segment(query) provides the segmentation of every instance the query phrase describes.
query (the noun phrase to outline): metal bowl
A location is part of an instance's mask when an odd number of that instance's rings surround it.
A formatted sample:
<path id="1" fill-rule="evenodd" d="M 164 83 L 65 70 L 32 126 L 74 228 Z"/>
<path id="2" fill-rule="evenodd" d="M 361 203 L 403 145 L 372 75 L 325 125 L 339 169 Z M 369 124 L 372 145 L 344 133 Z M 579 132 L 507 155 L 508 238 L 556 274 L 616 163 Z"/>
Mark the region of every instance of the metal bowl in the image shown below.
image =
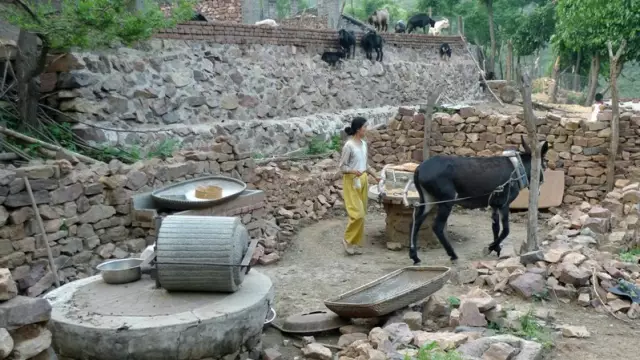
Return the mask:
<path id="1" fill-rule="evenodd" d="M 130 258 L 128 259 L 122 259 L 107 261 L 97 266 L 97 270 L 99 270 L 104 281 L 110 284 L 122 284 L 134 282 L 140 279 L 142 274 L 141 267 L 142 259 L 136 258 Z"/>
<path id="2" fill-rule="evenodd" d="M 222 176 L 207 176 L 194 179 L 183 181 L 179 183 L 167 186 L 152 192 L 151 196 L 156 205 L 162 208 L 176 210 L 184 210 L 203 209 L 226 202 L 239 196 L 247 187 L 246 183 L 233 178 Z M 198 186 L 206 186 L 209 185 L 214 185 L 222 188 L 222 197 L 218 199 L 196 199 L 193 194 Z"/>

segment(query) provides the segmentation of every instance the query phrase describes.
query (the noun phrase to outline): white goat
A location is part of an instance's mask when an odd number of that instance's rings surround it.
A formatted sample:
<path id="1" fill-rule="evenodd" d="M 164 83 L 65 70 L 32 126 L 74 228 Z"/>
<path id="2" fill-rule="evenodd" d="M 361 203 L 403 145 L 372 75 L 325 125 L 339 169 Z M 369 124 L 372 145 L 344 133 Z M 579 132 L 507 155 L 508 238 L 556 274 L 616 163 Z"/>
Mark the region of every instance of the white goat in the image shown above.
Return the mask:
<path id="1" fill-rule="evenodd" d="M 272 26 L 274 27 L 278 26 L 278 25 L 275 20 L 271 19 L 266 19 L 257 22 L 254 24 L 259 26 L 262 25 Z"/>
<path id="2" fill-rule="evenodd" d="M 436 21 L 434 27 L 430 28 L 429 29 L 429 34 L 432 35 L 440 35 L 442 29 L 449 28 L 449 23 L 448 19 L 444 19 L 439 21 Z"/>

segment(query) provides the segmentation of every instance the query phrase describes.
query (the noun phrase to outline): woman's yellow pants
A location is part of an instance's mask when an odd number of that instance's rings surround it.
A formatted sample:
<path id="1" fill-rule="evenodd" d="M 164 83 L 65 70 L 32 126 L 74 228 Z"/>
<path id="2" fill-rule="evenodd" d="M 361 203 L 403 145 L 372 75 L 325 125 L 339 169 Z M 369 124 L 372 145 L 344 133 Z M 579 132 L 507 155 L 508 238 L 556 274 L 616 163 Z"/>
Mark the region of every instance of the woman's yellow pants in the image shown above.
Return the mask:
<path id="1" fill-rule="evenodd" d="M 359 245 L 364 237 L 364 223 L 368 201 L 368 183 L 367 174 L 363 173 L 360 177 L 360 181 L 361 185 L 360 189 L 354 189 L 353 182 L 357 177 L 352 174 L 345 174 L 343 177 L 343 196 L 347 213 L 349 218 L 344 237 L 347 243 L 351 245 Z"/>

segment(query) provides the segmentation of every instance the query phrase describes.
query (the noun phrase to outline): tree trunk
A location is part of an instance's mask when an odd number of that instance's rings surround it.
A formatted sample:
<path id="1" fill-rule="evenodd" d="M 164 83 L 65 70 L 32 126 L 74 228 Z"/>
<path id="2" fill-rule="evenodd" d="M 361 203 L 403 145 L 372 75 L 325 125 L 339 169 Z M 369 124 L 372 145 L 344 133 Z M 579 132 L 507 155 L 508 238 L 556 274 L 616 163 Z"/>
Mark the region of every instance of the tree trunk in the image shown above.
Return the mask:
<path id="1" fill-rule="evenodd" d="M 619 139 L 619 104 L 617 84 L 618 70 L 620 59 L 626 45 L 626 41 L 624 39 L 615 55 L 613 53 L 611 41 L 608 41 L 607 45 L 610 59 L 611 95 L 612 106 L 611 137 L 611 144 L 607 166 L 607 192 L 613 191 L 615 178 L 615 163 L 618 151 Z"/>
<path id="2" fill-rule="evenodd" d="M 488 71 L 494 71 L 495 67 L 494 68 L 495 63 L 496 49 L 496 41 L 495 37 L 493 12 L 492 3 L 493 0 L 487 0 L 486 3 L 488 13 L 489 29 L 490 33 L 491 49 L 491 53 L 489 62 Z"/>
<path id="3" fill-rule="evenodd" d="M 506 66 L 506 73 L 505 80 L 507 81 L 511 81 L 512 68 L 513 64 L 513 45 L 511 40 L 508 40 L 507 45 Z"/>
<path id="4" fill-rule="evenodd" d="M 538 207 L 541 163 L 541 145 L 538 140 L 536 119 L 533 112 L 533 108 L 531 96 L 531 79 L 527 72 L 521 76 L 521 81 L 520 90 L 522 95 L 523 101 L 524 118 L 528 136 L 528 142 L 532 152 L 531 169 L 531 179 L 529 187 L 528 217 L 527 226 L 527 237 L 520 250 L 521 254 L 538 250 L 537 232 L 538 226 Z"/>
<path id="5" fill-rule="evenodd" d="M 17 45 L 18 49 L 15 63 L 17 80 L 18 102 L 18 110 L 22 123 L 21 130 L 27 129 L 27 124 L 38 128 L 37 114 L 39 95 L 39 73 L 34 76 L 37 71 L 39 54 L 38 49 L 38 39 L 35 34 L 21 30 L 19 34 Z"/>
<path id="6" fill-rule="evenodd" d="M 559 76 L 560 56 L 557 56 L 553 69 L 553 73 L 552 78 L 553 79 L 551 92 L 550 95 L 550 102 L 553 103 L 557 103 L 557 97 L 559 85 Z"/>
<path id="7" fill-rule="evenodd" d="M 577 56 L 576 64 L 573 81 L 573 90 L 577 92 L 581 90 L 580 74 L 579 76 L 581 61 L 581 51 L 578 51 Z"/>
<path id="8" fill-rule="evenodd" d="M 427 102 L 427 106 L 425 116 L 423 134 L 423 142 L 422 161 L 427 160 L 430 156 L 430 140 L 431 130 L 432 118 L 434 107 L 440 96 L 443 89 L 437 89 L 430 95 Z"/>
<path id="9" fill-rule="evenodd" d="M 597 89 L 597 85 L 600 66 L 600 62 L 599 55 L 595 54 L 592 58 L 590 71 L 589 78 L 589 86 L 584 106 L 590 107 L 594 103 L 595 96 Z"/>
<path id="10" fill-rule="evenodd" d="M 298 0 L 290 0 L 290 16 L 296 16 L 298 13 Z M 344 3 L 343 5 L 343 10 L 344 8 Z M 346 0 L 345 0 L 345 4 L 346 4 Z M 352 3 L 353 5 L 353 2 Z"/>

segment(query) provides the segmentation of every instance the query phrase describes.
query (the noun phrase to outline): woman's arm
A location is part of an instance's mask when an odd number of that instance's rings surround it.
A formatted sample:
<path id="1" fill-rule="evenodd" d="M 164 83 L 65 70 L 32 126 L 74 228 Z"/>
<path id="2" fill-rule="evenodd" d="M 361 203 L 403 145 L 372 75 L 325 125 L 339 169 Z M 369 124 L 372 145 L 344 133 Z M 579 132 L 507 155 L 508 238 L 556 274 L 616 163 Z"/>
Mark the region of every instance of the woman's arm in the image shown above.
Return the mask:
<path id="1" fill-rule="evenodd" d="M 376 173 L 375 169 L 371 167 L 371 166 L 367 164 L 367 170 L 368 174 L 369 174 L 373 177 L 376 182 L 380 182 L 378 181 L 380 180 Z"/>
<path id="2" fill-rule="evenodd" d="M 352 152 L 351 147 L 347 144 L 345 143 L 344 147 L 343 145 L 342 153 L 339 164 L 340 170 L 342 174 L 353 174 L 360 175 L 357 172 L 350 168 L 348 163 L 350 158 L 351 158 Z"/>

